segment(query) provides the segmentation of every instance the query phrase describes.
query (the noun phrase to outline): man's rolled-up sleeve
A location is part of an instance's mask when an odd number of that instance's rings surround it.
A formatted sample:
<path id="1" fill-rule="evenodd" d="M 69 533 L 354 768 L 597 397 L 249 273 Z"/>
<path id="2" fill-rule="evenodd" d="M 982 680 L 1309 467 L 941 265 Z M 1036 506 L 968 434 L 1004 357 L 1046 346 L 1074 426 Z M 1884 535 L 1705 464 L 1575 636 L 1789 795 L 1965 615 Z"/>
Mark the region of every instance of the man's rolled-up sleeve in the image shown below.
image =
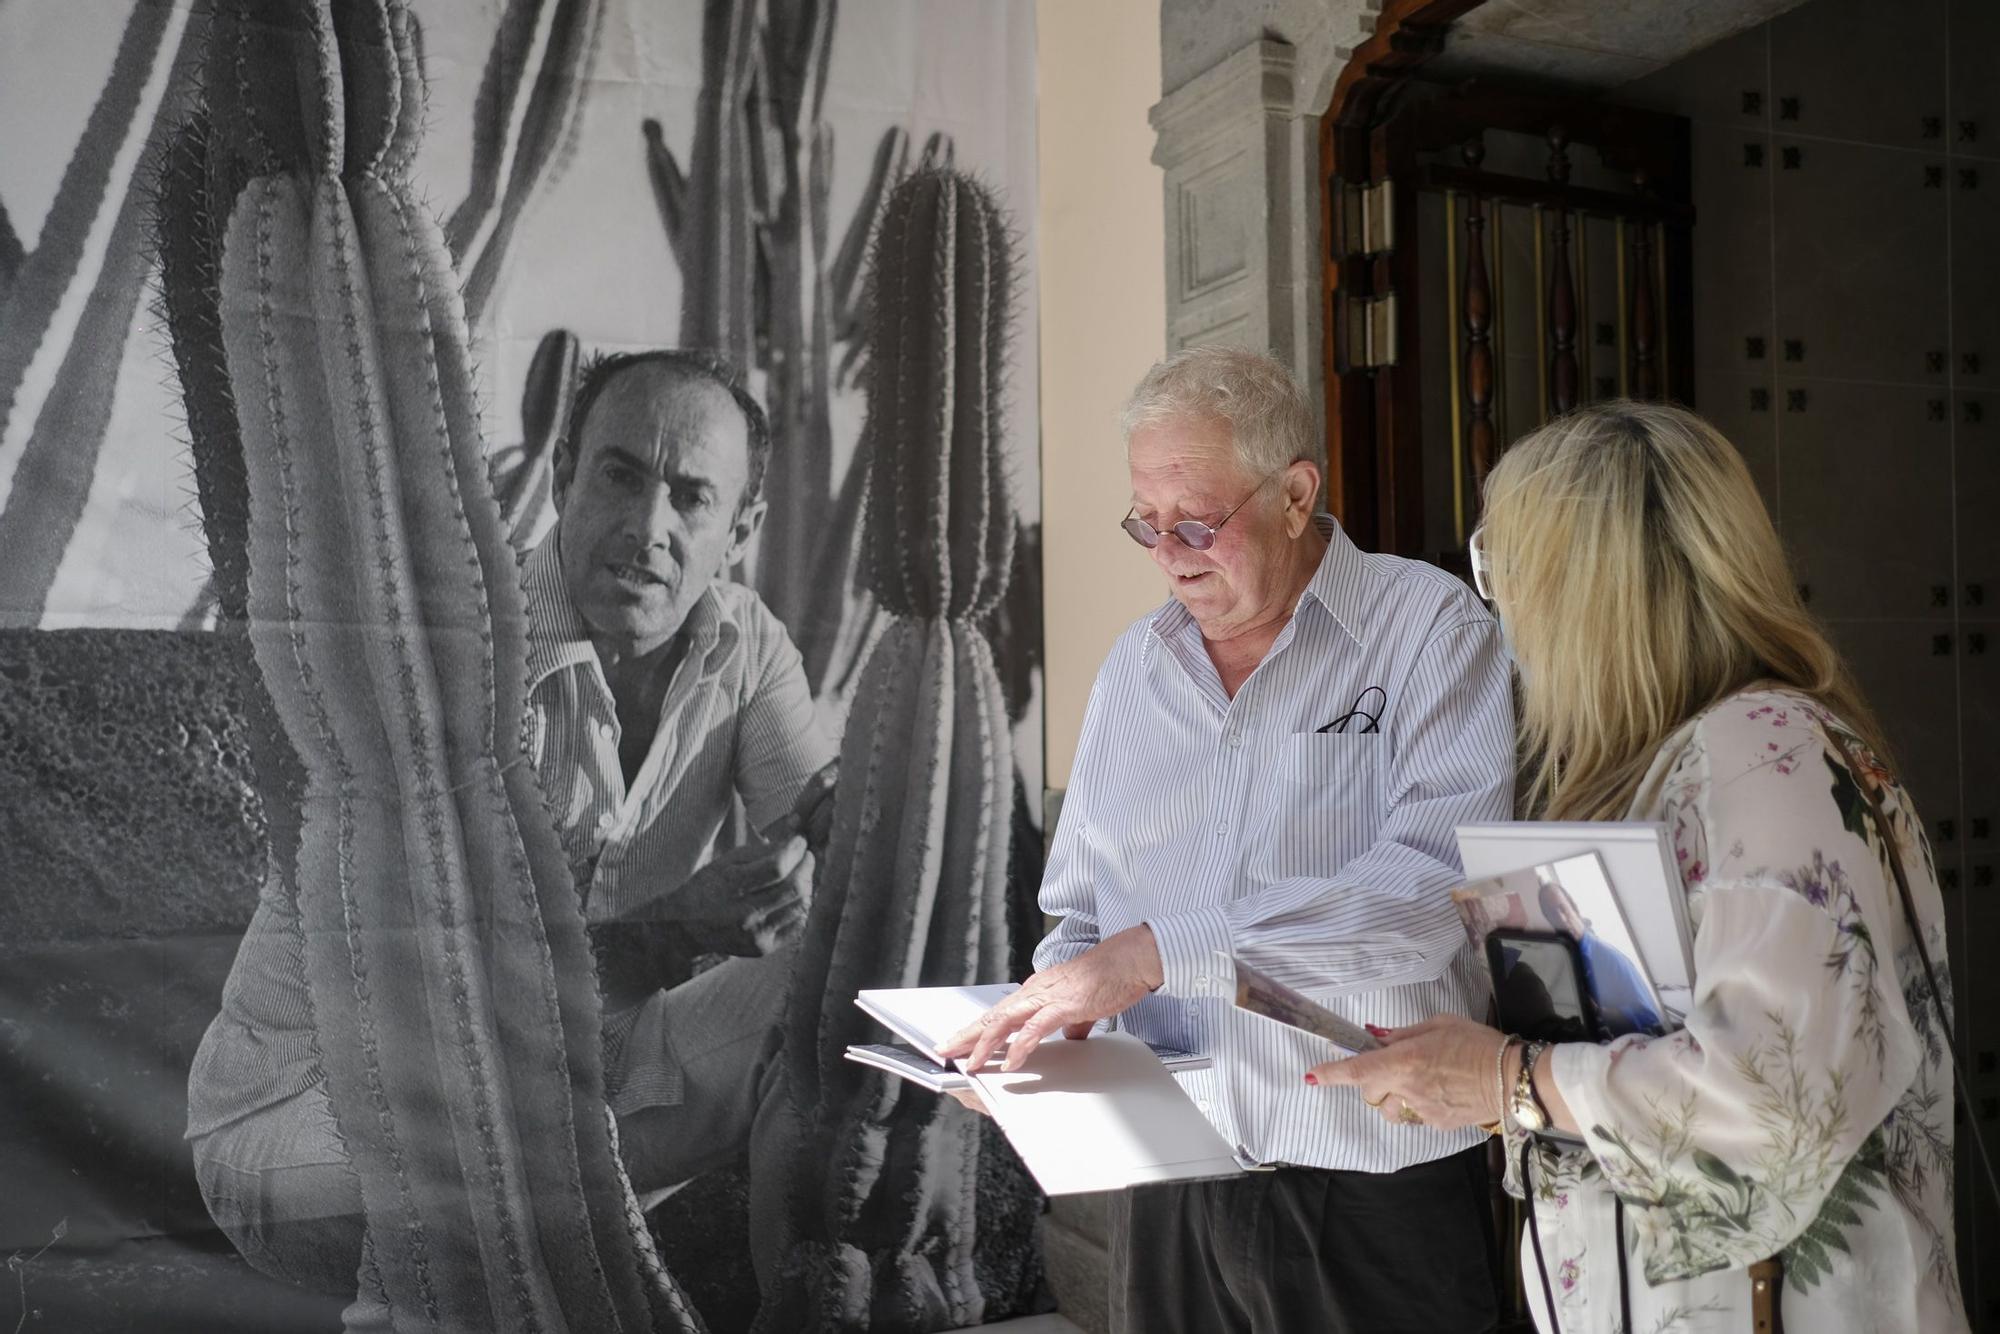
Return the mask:
<path id="1" fill-rule="evenodd" d="M 1453 831 L 1458 824 L 1507 819 L 1511 813 L 1514 743 L 1510 670 L 1493 621 L 1463 621 L 1434 634 L 1414 666 L 1397 711 L 1383 723 L 1396 748 L 1389 769 L 1386 818 L 1374 843 L 1331 876 L 1286 878 L 1228 903 L 1148 919 L 1160 949 L 1167 994 L 1191 996 L 1208 991 L 1218 952 L 1232 954 L 1291 986 L 1319 993 L 1375 990 L 1434 979 L 1444 972 L 1465 940 L 1449 891 L 1464 881 Z"/>

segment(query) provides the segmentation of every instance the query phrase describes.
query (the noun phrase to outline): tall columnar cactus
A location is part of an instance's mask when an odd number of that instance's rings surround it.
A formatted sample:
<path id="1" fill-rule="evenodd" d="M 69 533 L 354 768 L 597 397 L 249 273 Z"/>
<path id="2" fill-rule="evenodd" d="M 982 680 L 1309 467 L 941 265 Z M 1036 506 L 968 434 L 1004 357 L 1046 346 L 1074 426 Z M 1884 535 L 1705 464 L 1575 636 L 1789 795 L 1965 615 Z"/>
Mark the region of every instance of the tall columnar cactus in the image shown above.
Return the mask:
<path id="1" fill-rule="evenodd" d="M 448 221 L 445 234 L 464 277 L 464 299 L 470 324 L 478 326 L 504 273 L 511 242 L 537 194 L 557 177 L 571 148 L 579 123 L 606 0 L 508 0 L 500 19 L 475 106 L 472 178 L 468 195 Z"/>
<path id="2" fill-rule="evenodd" d="M 958 1104 L 841 1059 L 849 1043 L 868 1040 L 872 1025 L 851 1001 L 861 987 L 965 984 L 1002 978 L 1008 962 L 1006 907 L 1012 760 L 1008 726 L 992 651 L 979 625 L 1005 592 L 1014 526 L 1001 449 L 1002 389 L 1010 287 L 1010 242 L 999 211 L 981 186 L 951 171 L 919 171 L 893 192 L 875 248 L 866 427 L 868 528 L 863 575 L 891 620 L 869 657 L 846 725 L 836 812 L 787 1012 L 787 1082 L 799 1114 L 787 1288 L 767 1303 L 760 1329 L 848 1328 L 929 1331 L 978 1321 L 983 1303 L 972 1265 L 980 1133 Z"/>
<path id="3" fill-rule="evenodd" d="M 493 459 L 494 484 L 501 503 L 502 517 L 514 545 L 524 551 L 538 542 L 553 516 L 553 466 L 556 449 L 565 431 L 578 384 L 580 344 L 574 333 L 558 328 L 544 335 L 537 347 L 523 384 L 522 407 L 523 442 L 517 456 L 509 449 Z"/>
<path id="4" fill-rule="evenodd" d="M 3 202 L 0 200 L 0 309 L 4 309 L 13 287 L 16 276 L 25 258 L 24 247 Z"/>
<path id="5" fill-rule="evenodd" d="M 104 89 L 92 109 L 31 253 L 3 222 L 0 234 L 0 441 L 23 441 L 0 515 L 0 624 L 32 628 L 40 623 L 52 585 L 88 500 L 114 399 L 107 387 L 115 383 L 149 269 L 149 250 L 143 243 L 147 202 L 143 182 L 111 174 L 141 116 L 150 116 L 141 161 L 150 164 L 162 153 L 192 83 L 192 53 L 204 18 L 182 6 L 135 3 Z M 57 329 L 57 314 L 74 284 L 87 281 L 91 287 L 43 397 L 24 405 L 21 394 L 31 363 Z M 101 264 L 89 266 L 89 238 L 106 208 L 114 210 Z M 32 406 L 32 420 L 16 412 Z"/>
<path id="6" fill-rule="evenodd" d="M 223 351 L 219 294 L 223 239 L 231 209 L 248 178 L 249 166 L 211 133 L 212 117 L 206 101 L 199 101 L 176 131 L 160 161 L 153 237 L 160 265 L 158 315 L 168 333 L 186 425 L 199 516 L 211 573 L 190 617 L 202 616 L 211 597 L 224 625 L 240 625 L 248 616 L 248 487 L 229 371 Z M 214 61 L 212 41 L 206 64 Z"/>
<path id="7" fill-rule="evenodd" d="M 113 188 L 125 185 L 110 178 L 115 161 L 143 100 L 152 70 L 167 54 L 166 38 L 176 16 L 167 5 L 136 4 L 127 21 L 111 71 L 66 168 L 34 249 L 21 254 L 7 304 L 0 312 L 0 434 L 6 430 L 24 375 L 82 262 L 92 224 Z"/>
<path id="8" fill-rule="evenodd" d="M 831 408 L 833 395 L 856 370 L 863 345 L 860 273 L 889 192 L 910 170 L 910 137 L 893 128 L 878 143 L 864 192 L 837 248 L 832 245 L 829 193 L 835 165 L 835 132 L 821 115 L 836 7 L 832 0 L 706 0 L 702 84 L 687 169 L 675 158 L 657 121 L 643 122 L 649 174 L 683 285 L 682 345 L 716 350 L 765 376 L 764 395 L 776 443 L 766 489 L 772 513 L 761 534 L 753 572 L 756 586 L 798 643 L 816 692 L 855 667 L 868 609 L 858 591 L 843 584 L 838 597 L 827 598 L 825 572 L 850 566 L 859 506 L 833 504 L 840 491 Z M 923 150 L 922 167 L 950 165 L 952 144 L 934 134 Z"/>
<path id="9" fill-rule="evenodd" d="M 576 893 L 530 766 L 518 762 L 528 632 L 514 557 L 486 478 L 462 306 L 443 233 L 414 200 L 410 172 L 423 120 L 423 77 L 405 0 L 217 0 L 205 67 L 205 180 L 244 179 L 234 198 L 209 200 L 226 219 L 213 290 L 228 400 L 236 430 L 194 448 L 237 452 L 247 495 L 247 604 L 252 651 L 301 776 L 296 835 L 275 850 L 306 927 L 306 977 L 328 1091 L 359 1177 L 379 1283 L 404 1327 L 625 1330 L 700 1327 L 664 1274 L 637 1217 L 602 1097 L 599 1009 Z"/>

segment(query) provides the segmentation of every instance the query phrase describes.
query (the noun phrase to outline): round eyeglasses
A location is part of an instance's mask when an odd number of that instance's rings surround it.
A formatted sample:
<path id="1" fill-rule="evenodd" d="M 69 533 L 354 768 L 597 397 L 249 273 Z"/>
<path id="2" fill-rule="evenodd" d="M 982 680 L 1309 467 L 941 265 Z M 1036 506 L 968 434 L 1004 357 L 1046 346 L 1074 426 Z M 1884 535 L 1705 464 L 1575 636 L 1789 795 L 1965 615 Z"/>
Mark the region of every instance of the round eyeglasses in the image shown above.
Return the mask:
<path id="1" fill-rule="evenodd" d="M 1166 533 L 1170 533 L 1191 550 L 1204 551 L 1212 547 L 1221 528 L 1272 480 L 1286 471 L 1282 469 L 1266 476 L 1248 495 L 1212 526 L 1196 520 L 1183 520 L 1171 525 L 1164 532 L 1136 516 L 1136 505 L 1121 522 L 1121 526 L 1137 543 L 1148 549 L 1156 548 Z"/>

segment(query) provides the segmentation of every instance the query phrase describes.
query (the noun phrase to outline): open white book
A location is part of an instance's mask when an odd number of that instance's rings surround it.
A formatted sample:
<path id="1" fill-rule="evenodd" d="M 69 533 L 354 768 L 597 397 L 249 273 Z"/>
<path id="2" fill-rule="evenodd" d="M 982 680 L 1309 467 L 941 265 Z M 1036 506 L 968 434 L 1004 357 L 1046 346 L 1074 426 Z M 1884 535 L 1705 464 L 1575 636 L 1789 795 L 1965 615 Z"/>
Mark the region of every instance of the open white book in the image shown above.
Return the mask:
<path id="1" fill-rule="evenodd" d="M 936 1092 L 974 1088 L 971 1077 L 957 1067 L 932 1060 L 907 1043 L 887 1044 L 852 1044 L 845 1051 L 845 1059 L 887 1072 Z M 1175 1073 L 1208 1068 L 1213 1064 L 1210 1057 L 1155 1043 L 1147 1043 L 1154 1054 L 1169 1071 Z M 1064 1040 L 1058 1035 L 1053 1040 Z"/>
<path id="2" fill-rule="evenodd" d="M 1053 1195 L 1120 1189 L 1149 1182 L 1239 1174 L 1244 1169 L 1226 1141 L 1178 1084 L 1159 1051 L 1132 1035 L 1105 1031 L 1075 1042 L 1057 1035 L 1044 1041 L 1017 1072 L 1000 1073 L 998 1062 L 966 1075 L 937 1059 L 938 1045 L 1018 988 L 1014 983 L 961 987 L 864 990 L 855 1002 L 909 1046 L 859 1044 L 848 1049 L 847 1057 L 941 1091 L 963 1082 L 975 1088 L 1044 1192 Z M 1183 1069 L 1204 1068 L 1209 1059 L 1189 1053 L 1171 1053 Z"/>
<path id="3" fill-rule="evenodd" d="M 956 1032 L 977 1020 L 980 1016 L 1020 987 L 1018 983 L 1007 982 L 982 985 L 859 990 L 855 1004 L 930 1061 L 942 1065 L 937 1047 Z"/>
<path id="4" fill-rule="evenodd" d="M 1693 975 L 1692 938 L 1685 910 L 1685 896 L 1666 825 L 1650 822 L 1509 822 L 1457 826 L 1456 833 L 1465 873 L 1474 881 L 1491 881 L 1522 872 L 1539 883 L 1534 868 L 1563 866 L 1557 876 L 1598 938 L 1636 955 L 1640 976 L 1656 992 L 1668 1026 L 1678 1023 L 1691 1003 Z M 1595 855 L 1592 862 L 1572 860 Z"/>
<path id="5" fill-rule="evenodd" d="M 971 1076 L 986 1106 L 1046 1195 L 1057 1195 L 1123 1189 L 1152 1182 L 1240 1175 L 1245 1169 L 1231 1147 L 1143 1041 L 1128 1034 L 1109 1032 L 1081 1041 L 1046 1042 L 1014 1073 L 980 1072 Z"/>

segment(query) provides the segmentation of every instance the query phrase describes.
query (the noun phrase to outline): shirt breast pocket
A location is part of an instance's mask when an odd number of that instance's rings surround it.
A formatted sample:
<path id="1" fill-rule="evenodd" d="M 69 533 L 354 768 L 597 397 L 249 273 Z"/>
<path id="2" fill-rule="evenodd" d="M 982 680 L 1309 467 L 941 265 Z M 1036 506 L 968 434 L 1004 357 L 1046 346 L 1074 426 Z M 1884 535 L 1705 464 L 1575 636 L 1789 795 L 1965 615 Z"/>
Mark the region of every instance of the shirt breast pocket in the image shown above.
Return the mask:
<path id="1" fill-rule="evenodd" d="M 1279 750 L 1271 792 L 1272 826 L 1268 832 L 1268 863 L 1273 877 L 1329 876 L 1374 841 L 1385 814 L 1384 776 L 1388 742 L 1381 733 L 1300 733 L 1286 737 Z"/>

